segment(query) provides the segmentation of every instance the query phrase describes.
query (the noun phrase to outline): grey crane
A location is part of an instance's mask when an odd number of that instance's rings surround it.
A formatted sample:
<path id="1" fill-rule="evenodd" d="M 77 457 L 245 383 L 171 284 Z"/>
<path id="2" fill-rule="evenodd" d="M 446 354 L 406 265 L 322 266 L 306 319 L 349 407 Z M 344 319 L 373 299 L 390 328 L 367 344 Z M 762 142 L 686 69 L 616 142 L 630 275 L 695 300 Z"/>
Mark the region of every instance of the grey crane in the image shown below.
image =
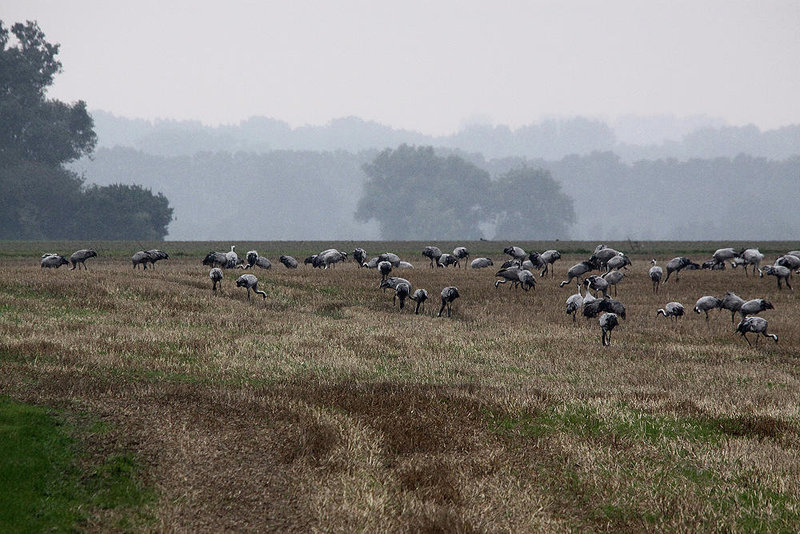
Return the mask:
<path id="1" fill-rule="evenodd" d="M 519 282 L 519 278 L 518 274 L 521 269 L 515 265 L 510 267 L 501 269 L 496 272 L 495 276 L 501 278 L 501 280 L 495 280 L 495 288 L 497 288 L 500 284 L 504 284 L 510 281 L 513 284 L 509 287 L 515 287 Z"/>
<path id="2" fill-rule="evenodd" d="M 753 272 L 754 276 L 757 271 L 761 277 L 763 274 L 760 268 L 761 261 L 764 259 L 764 255 L 754 248 L 743 250 L 741 256 L 733 258 L 731 262 L 731 267 L 736 268 L 740 265 L 744 266 L 744 271 L 747 277 L 748 275 L 748 266 L 753 266 Z"/>
<path id="3" fill-rule="evenodd" d="M 418 289 L 409 297 L 416 302 L 415 315 L 417 315 L 422 307 L 424 311 L 424 304 L 428 297 L 428 292 L 424 289 Z"/>
<path id="4" fill-rule="evenodd" d="M 590 259 L 572 266 L 568 271 L 568 279 L 559 283 L 559 288 L 572 282 L 573 278 L 577 278 L 580 280 L 583 275 L 599 268 L 597 261 L 590 258 Z"/>
<path id="5" fill-rule="evenodd" d="M 614 256 L 607 261 L 606 266 L 606 272 L 608 273 L 613 270 L 618 270 L 623 268 L 627 269 L 627 266 L 632 265 L 630 259 L 624 254 L 620 253 L 619 255 Z"/>
<path id="6" fill-rule="evenodd" d="M 679 280 L 679 274 L 682 269 L 693 270 L 701 269 L 699 265 L 693 262 L 688 257 L 676 257 L 669 261 L 666 266 L 667 271 L 667 275 L 664 281 L 665 285 L 669 279 L 671 274 L 674 272 L 676 273 L 675 280 L 676 284 Z"/>
<path id="7" fill-rule="evenodd" d="M 740 310 L 742 306 L 745 302 L 741 297 L 732 292 L 728 291 L 725 295 L 721 300 L 721 309 L 725 309 L 731 311 L 731 316 L 732 324 L 735 320 L 735 314 Z"/>
<path id="8" fill-rule="evenodd" d="M 515 246 L 508 246 L 503 251 L 504 253 L 510 255 L 513 259 L 521 261 L 525 259 L 528 255 L 525 250 L 519 247 Z"/>
<path id="9" fill-rule="evenodd" d="M 363 267 L 371 269 L 376 269 L 379 262 L 379 261 L 378 257 L 373 257 L 368 261 L 364 263 L 363 262 Z"/>
<path id="10" fill-rule="evenodd" d="M 604 297 L 608 296 L 609 283 L 605 279 L 600 276 L 593 275 L 586 278 L 583 283 L 587 288 L 597 292 L 602 292 Z M 598 293 L 596 293 L 596 296 L 599 296 Z"/>
<path id="11" fill-rule="evenodd" d="M 554 277 L 554 264 L 557 260 L 561 259 L 561 255 L 559 251 L 552 249 L 547 250 L 540 254 L 540 258 L 544 263 L 543 269 L 540 273 L 540 277 L 544 277 L 549 271 L 552 277 Z"/>
<path id="12" fill-rule="evenodd" d="M 613 329 L 619 325 L 618 316 L 612 311 L 601 316 L 599 320 L 599 324 L 601 328 L 601 342 L 603 346 L 609 346 L 611 339 L 611 333 Z"/>
<path id="13" fill-rule="evenodd" d="M 652 258 L 651 262 L 652 266 L 649 270 L 648 274 L 652 282 L 653 286 L 653 292 L 658 293 L 660 282 L 663 276 L 663 269 L 659 266 L 656 265 L 656 260 Z"/>
<path id="14" fill-rule="evenodd" d="M 543 273 L 547 268 L 547 264 L 546 262 L 539 253 L 534 251 L 534 252 L 529 253 L 528 257 L 523 263 L 523 267 L 530 270 L 539 270 Z M 542 275 L 540 273 L 540 278 Z"/>
<path id="15" fill-rule="evenodd" d="M 446 306 L 447 308 L 447 316 L 450 317 L 452 309 L 452 304 L 454 300 L 460 297 L 457 287 L 453 286 L 448 286 L 443 289 L 441 293 L 441 298 L 442 304 L 437 316 L 440 317 Z"/>
<path id="16" fill-rule="evenodd" d="M 465 247 L 462 246 L 454 248 L 452 255 L 457 259 L 459 263 L 463 263 L 465 270 L 467 266 L 466 262 L 469 258 L 470 255 L 468 249 Z"/>
<path id="17" fill-rule="evenodd" d="M 698 299 L 693 310 L 696 314 L 705 313 L 706 321 L 707 323 L 709 320 L 708 311 L 720 308 L 722 303 L 721 299 L 717 298 L 713 296 L 704 296 Z"/>
<path id="18" fill-rule="evenodd" d="M 673 301 L 666 304 L 664 308 L 657 310 L 657 316 L 662 315 L 665 317 L 676 320 L 684 315 L 684 307 L 681 303 Z"/>
<path id="19" fill-rule="evenodd" d="M 621 254 L 620 252 L 612 248 L 608 247 L 604 245 L 598 245 L 590 259 L 595 261 L 598 264 L 599 268 L 605 267 L 610 259 Z"/>
<path id="20" fill-rule="evenodd" d="M 88 270 L 85 264 L 85 261 L 90 258 L 98 256 L 94 250 L 90 249 L 80 249 L 73 253 L 70 257 L 70 262 L 72 266 L 70 270 L 73 270 L 83 264 L 84 269 Z"/>
<path id="21" fill-rule="evenodd" d="M 279 258 L 280 263 L 281 263 L 287 268 L 292 269 L 296 269 L 298 266 L 298 262 L 294 257 L 286 255 L 281 255 Z"/>
<path id="22" fill-rule="evenodd" d="M 400 282 L 395 287 L 395 294 L 393 298 L 393 306 L 395 301 L 399 299 L 399 307 L 401 311 L 405 305 L 405 300 L 410 296 L 411 288 L 409 284 L 404 282 Z"/>
<path id="23" fill-rule="evenodd" d="M 385 280 L 387 276 L 391 273 L 392 269 L 392 264 L 387 261 L 380 261 L 377 266 L 382 278 L 380 279 Z"/>
<path id="24" fill-rule="evenodd" d="M 246 263 L 243 268 L 246 269 L 257 267 L 264 269 L 270 269 L 272 265 L 269 259 L 265 257 L 259 255 L 257 251 L 252 250 L 247 252 L 246 259 Z"/>
<path id="25" fill-rule="evenodd" d="M 760 317 L 744 317 L 737 326 L 736 332 L 741 333 L 741 334 L 751 347 L 752 345 L 746 335 L 747 332 L 751 332 L 756 333 L 756 345 L 758 342 L 759 338 L 758 334 L 762 334 L 765 337 L 771 337 L 777 344 L 778 340 L 778 336 L 774 334 L 767 334 L 767 320 Z"/>
<path id="26" fill-rule="evenodd" d="M 414 265 L 409 262 L 405 261 L 400 261 L 398 265 L 399 270 L 400 269 L 414 269 Z"/>
<path id="27" fill-rule="evenodd" d="M 257 277 L 251 274 L 243 274 L 237 279 L 236 284 L 237 287 L 246 287 L 248 300 L 250 300 L 250 291 L 251 289 L 257 294 L 261 294 L 265 302 L 267 296 L 266 292 L 262 291 L 258 289 L 258 281 Z"/>
<path id="28" fill-rule="evenodd" d="M 393 267 L 397 267 L 401 260 L 399 256 L 393 253 L 389 252 L 385 252 L 385 253 L 378 255 L 379 261 L 387 261 L 391 263 Z"/>
<path id="29" fill-rule="evenodd" d="M 146 251 L 149 257 L 149 261 L 151 264 L 151 266 L 154 270 L 156 262 L 167 259 L 169 259 L 169 255 L 165 252 L 158 249 L 152 249 L 147 251 Z"/>
<path id="30" fill-rule="evenodd" d="M 617 300 L 610 298 L 597 299 L 588 301 L 584 297 L 583 312 L 584 317 L 590 318 L 598 316 L 601 312 L 610 312 L 615 314 L 624 319 L 626 318 L 626 310 L 624 304 Z"/>
<path id="31" fill-rule="evenodd" d="M 491 259 L 484 257 L 480 257 L 472 260 L 470 266 L 474 269 L 485 268 L 495 265 Z"/>
<path id="32" fill-rule="evenodd" d="M 312 265 L 312 267 L 316 268 L 321 266 L 321 264 L 317 263 L 318 254 L 313 254 L 304 258 L 303 263 L 305 265 Z"/>
<path id="33" fill-rule="evenodd" d="M 703 269 L 723 270 L 725 267 L 725 261 L 733 259 L 741 255 L 742 251 L 738 251 L 730 247 L 718 249 L 713 254 L 711 259 L 703 263 Z"/>
<path id="34" fill-rule="evenodd" d="M 332 266 L 335 266 L 337 263 L 345 261 L 347 257 L 347 253 L 334 249 L 329 249 L 319 253 L 317 256 L 317 260 L 314 264 L 319 263 L 321 268 L 327 269 Z"/>
<path id="35" fill-rule="evenodd" d="M 41 256 L 40 263 L 41 268 L 58 268 L 62 265 L 69 265 L 69 261 L 67 259 L 60 255 L 52 253 L 46 253 Z"/>
<path id="36" fill-rule="evenodd" d="M 234 268 L 238 265 L 239 261 L 239 257 L 235 251 L 235 245 L 231 245 L 231 250 L 226 253 L 227 264 L 226 265 L 227 268 Z"/>
<path id="37" fill-rule="evenodd" d="M 535 277 L 531 271 L 526 269 L 522 269 L 517 272 L 518 280 L 523 290 L 527 291 L 532 288 L 535 290 L 535 286 L 536 282 Z"/>
<path id="38" fill-rule="evenodd" d="M 202 264 L 208 266 L 213 267 L 217 265 L 221 267 L 226 268 L 228 263 L 228 259 L 226 253 L 215 252 L 213 251 L 208 253 L 204 259 L 203 258 Z M 149 258 L 144 261 L 149 261 Z"/>
<path id="39" fill-rule="evenodd" d="M 800 257 L 796 256 L 792 254 L 788 254 L 780 257 L 776 260 L 774 265 L 786 267 L 790 269 L 796 269 L 800 268 Z"/>
<path id="40" fill-rule="evenodd" d="M 765 310 L 774 309 L 774 307 L 772 303 L 764 299 L 753 299 L 743 303 L 738 311 L 742 318 L 752 315 L 755 315 Z"/>
<path id="41" fill-rule="evenodd" d="M 142 265 L 144 270 L 148 269 L 147 268 L 147 263 L 149 260 L 149 253 L 145 251 L 138 251 L 133 255 L 131 259 L 132 263 L 132 268 L 135 269 L 140 265 Z"/>
<path id="42" fill-rule="evenodd" d="M 439 259 L 442 255 L 442 251 L 438 247 L 432 246 L 427 246 L 422 250 L 422 255 L 430 259 L 430 267 L 433 268 L 438 265 Z"/>
<path id="43" fill-rule="evenodd" d="M 218 283 L 221 288 L 221 282 L 223 278 L 223 271 L 219 268 L 216 267 L 211 269 L 209 273 L 209 277 L 212 281 L 213 284 L 212 289 L 216 293 Z"/>
<path id="44" fill-rule="evenodd" d="M 602 276 L 605 281 L 614 288 L 614 296 L 617 296 L 617 286 L 625 277 L 624 273 L 618 270 L 614 270 L 609 272 Z"/>
<path id="45" fill-rule="evenodd" d="M 440 267 L 446 267 L 450 265 L 455 265 L 453 266 L 458 267 L 459 263 L 459 259 L 452 255 L 447 253 L 443 253 L 440 257 L 437 265 Z"/>
<path id="46" fill-rule="evenodd" d="M 581 293 L 581 285 L 577 284 L 578 293 L 574 294 L 567 298 L 565 311 L 567 315 L 571 315 L 574 323 L 576 320 L 576 314 L 579 309 L 583 306 L 583 297 Z"/>
<path id="47" fill-rule="evenodd" d="M 353 259 L 358 265 L 360 269 L 368 258 L 367 253 L 365 249 L 361 248 L 355 248 L 352 253 Z"/>
<path id="48" fill-rule="evenodd" d="M 387 288 L 395 290 L 398 284 L 404 283 L 408 285 L 410 291 L 412 288 L 412 284 L 406 279 L 399 277 L 389 277 L 379 283 L 379 288 L 384 290 L 384 293 Z"/>
<path id="49" fill-rule="evenodd" d="M 779 291 L 783 288 L 781 282 L 784 281 L 789 289 L 793 291 L 793 289 L 789 282 L 789 278 L 792 272 L 790 268 L 783 266 L 779 265 L 775 265 L 771 266 L 768 265 L 763 268 L 763 273 L 767 275 L 771 275 L 776 277 Z"/>

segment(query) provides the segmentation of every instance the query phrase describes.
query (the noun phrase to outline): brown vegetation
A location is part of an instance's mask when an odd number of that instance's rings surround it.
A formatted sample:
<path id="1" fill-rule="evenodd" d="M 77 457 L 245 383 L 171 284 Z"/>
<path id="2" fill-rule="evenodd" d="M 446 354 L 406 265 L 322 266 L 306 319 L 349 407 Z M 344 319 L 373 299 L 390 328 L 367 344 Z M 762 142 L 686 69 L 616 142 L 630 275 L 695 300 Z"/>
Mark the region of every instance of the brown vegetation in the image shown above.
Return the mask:
<path id="1" fill-rule="evenodd" d="M 228 271 L 216 296 L 201 261 L 211 244 L 159 245 L 171 255 L 153 271 L 132 271 L 128 256 L 140 247 L 111 244 L 93 260 L 89 271 L 41 270 L 37 264 L 39 245 L 9 247 L 0 259 L 0 395 L 93 415 L 114 430 L 86 440 L 86 447 L 112 447 L 139 455 L 146 479 L 158 492 L 155 529 L 190 531 L 250 530 L 325 531 L 800 531 L 800 306 L 796 293 L 777 290 L 773 280 L 746 277 L 741 270 L 686 272 L 654 294 L 647 273 L 653 255 L 663 264 L 693 244 L 658 249 L 643 243 L 618 290 L 628 310 L 609 347 L 602 347 L 597 319 L 572 321 L 563 308 L 576 286 L 557 287 L 568 267 L 589 255 L 576 243 L 555 266 L 556 278 L 537 279 L 535 292 L 493 287 L 495 269 L 429 269 L 416 244 L 371 243 L 370 254 L 392 249 L 417 267 L 400 274 L 433 296 L 422 315 L 392 307 L 392 293 L 378 290 L 379 273 L 347 263 L 328 270 L 286 269 L 275 261 L 280 251 L 301 258 L 326 244 L 270 243 L 255 247 L 274 261 L 273 269 L 253 271 L 269 297 L 250 301 L 234 281 L 241 271 Z M 762 313 L 781 342 L 763 339 L 752 349 L 735 332 L 728 312 L 712 312 L 710 324 L 690 310 L 700 295 L 722 296 L 729 289 L 746 298 L 766 297 L 776 308 Z M 461 290 L 451 318 L 436 318 L 439 291 L 450 284 Z M 683 303 L 688 314 L 677 322 L 655 317 L 657 309 L 673 299 Z M 471 245 L 472 256 L 488 255 L 501 262 L 503 244 L 483 242 Z"/>

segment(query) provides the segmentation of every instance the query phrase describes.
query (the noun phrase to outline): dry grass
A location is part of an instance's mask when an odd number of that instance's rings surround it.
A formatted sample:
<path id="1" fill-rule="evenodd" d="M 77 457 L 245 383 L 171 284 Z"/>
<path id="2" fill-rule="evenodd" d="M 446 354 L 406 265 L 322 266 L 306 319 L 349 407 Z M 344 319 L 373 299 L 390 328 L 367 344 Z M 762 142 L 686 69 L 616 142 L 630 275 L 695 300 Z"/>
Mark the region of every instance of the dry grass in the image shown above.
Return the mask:
<path id="1" fill-rule="evenodd" d="M 494 270 L 429 270 L 415 243 L 367 243 L 370 253 L 393 249 L 418 267 L 401 275 L 432 294 L 424 316 L 392 308 L 391 293 L 377 290 L 379 275 L 350 263 L 331 270 L 287 270 L 275 261 L 280 252 L 302 257 L 327 243 L 239 243 L 242 253 L 254 245 L 276 263 L 272 270 L 255 272 L 269 298 L 249 301 L 233 281 L 240 272 L 226 272 L 222 291 L 216 296 L 200 259 L 214 244 L 161 244 L 172 256 L 153 271 L 131 271 L 128 257 L 141 246 L 113 243 L 85 271 L 40 270 L 36 257 L 47 249 L 71 249 L 63 244 L 13 244 L 0 257 L 0 392 L 16 399 L 86 412 L 111 424 L 112 432 L 86 445 L 130 451 L 143 459 L 148 482 L 159 492 L 156 529 L 188 531 L 250 530 L 403 531 L 799 531 L 800 523 L 800 305 L 794 292 L 778 291 L 774 278 L 746 278 L 741 270 L 689 272 L 654 296 L 646 273 L 650 256 L 662 261 L 688 251 L 696 261 L 710 254 L 718 244 L 641 244 L 618 294 L 629 311 L 608 347 L 602 347 L 596 320 L 572 322 L 564 313 L 564 302 L 576 287 L 557 287 L 567 268 L 585 257 L 595 244 L 559 244 L 572 252 L 556 264 L 556 279 L 540 279 L 535 293 L 493 288 Z M 765 297 L 776 307 L 762 314 L 781 342 L 764 339 L 752 349 L 733 330 L 728 312 L 714 313 L 709 324 L 690 311 L 698 297 L 730 290 L 746 298 Z M 435 317 L 440 289 L 455 284 L 461 292 L 451 319 Z M 689 314 L 676 324 L 654 314 L 670 300 L 682 301 Z M 474 253 L 501 260 L 503 243 L 468 244 Z M 761 251 L 786 251 L 792 244 L 772 244 Z"/>

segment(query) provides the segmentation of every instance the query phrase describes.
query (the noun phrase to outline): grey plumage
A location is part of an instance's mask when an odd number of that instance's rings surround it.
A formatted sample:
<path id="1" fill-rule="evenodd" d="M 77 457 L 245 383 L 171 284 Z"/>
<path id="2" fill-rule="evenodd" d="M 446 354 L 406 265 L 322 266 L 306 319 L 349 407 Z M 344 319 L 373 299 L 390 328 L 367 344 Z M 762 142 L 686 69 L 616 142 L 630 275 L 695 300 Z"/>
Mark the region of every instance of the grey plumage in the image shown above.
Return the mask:
<path id="1" fill-rule="evenodd" d="M 679 274 L 682 269 L 693 270 L 701 269 L 699 265 L 693 262 L 689 258 L 683 257 L 676 257 L 669 261 L 666 266 L 667 274 L 664 283 L 666 284 L 669 279 L 671 274 L 675 271 L 675 282 L 679 282 Z"/>
<path id="2" fill-rule="evenodd" d="M 610 259 L 621 254 L 620 252 L 612 248 L 608 247 L 604 245 L 598 245 L 590 259 L 598 264 L 599 268 L 605 267 Z"/>
<path id="3" fill-rule="evenodd" d="M 298 262 L 294 257 L 286 255 L 281 255 L 279 259 L 280 263 L 281 263 L 287 268 L 292 269 L 296 269 L 298 266 Z"/>
<path id="4" fill-rule="evenodd" d="M 379 261 L 387 261 L 391 263 L 393 267 L 397 267 L 401 260 L 399 256 L 395 254 L 390 252 L 388 252 L 378 255 Z"/>
<path id="5" fill-rule="evenodd" d="M 469 250 L 465 247 L 462 246 L 454 248 L 452 255 L 457 259 L 459 263 L 463 263 L 465 270 L 467 266 L 466 262 L 469 258 Z"/>
<path id="6" fill-rule="evenodd" d="M 748 266 L 752 266 L 754 276 L 757 271 L 761 277 L 763 274 L 760 265 L 764 258 L 764 255 L 754 248 L 747 249 L 742 252 L 741 256 L 733 258 L 730 265 L 736 269 L 739 265 L 743 265 L 746 276 L 748 276 Z"/>
<path id="7" fill-rule="evenodd" d="M 412 284 L 406 279 L 399 277 L 389 277 L 379 283 L 379 288 L 384 290 L 389 289 L 395 290 L 398 285 L 402 283 L 407 284 L 410 292 L 413 288 Z"/>
<path id="8" fill-rule="evenodd" d="M 167 259 L 169 259 L 169 255 L 165 252 L 158 249 L 151 249 L 146 251 L 149 257 L 149 261 L 151 264 L 151 266 L 154 270 L 156 262 Z"/>
<path id="9" fill-rule="evenodd" d="M 231 245 L 231 250 L 225 254 L 227 259 L 226 268 L 235 268 L 239 263 L 239 258 L 235 250 L 235 245 Z"/>
<path id="10" fill-rule="evenodd" d="M 380 273 L 383 281 L 391 273 L 392 269 L 392 264 L 387 261 L 380 261 L 377 267 Z"/>
<path id="11" fill-rule="evenodd" d="M 613 313 L 624 319 L 626 318 L 626 310 L 624 304 L 617 300 L 609 298 L 590 300 L 584 299 L 583 310 L 584 317 L 590 318 L 595 317 L 604 312 L 608 312 Z"/>
<path id="12" fill-rule="evenodd" d="M 438 247 L 432 246 L 427 246 L 422 250 L 422 255 L 430 259 L 430 267 L 433 268 L 438 265 L 439 259 L 442 255 L 442 251 Z"/>
<path id="13" fill-rule="evenodd" d="M 540 273 L 540 277 L 544 277 L 549 271 L 552 278 L 554 275 L 554 263 L 562 257 L 559 251 L 552 249 L 546 251 L 541 253 L 540 257 L 544 263 L 543 269 Z"/>
<path id="14" fill-rule="evenodd" d="M 623 280 L 625 276 L 622 272 L 618 270 L 614 270 L 607 273 L 602 277 L 608 284 L 614 287 L 614 295 L 617 296 L 617 285 Z"/>
<path id="15" fill-rule="evenodd" d="M 783 266 L 779 265 L 775 265 L 771 266 L 768 265 L 763 268 L 763 273 L 767 275 L 771 275 L 776 277 L 777 281 L 778 289 L 781 290 L 782 286 L 781 282 L 784 281 L 789 289 L 793 291 L 793 289 L 789 281 L 789 276 L 790 278 L 792 272 L 790 268 Z"/>
<path id="16" fill-rule="evenodd" d="M 772 303 L 764 299 L 753 299 L 743 303 L 738 310 L 742 318 L 750 315 L 754 315 L 766 310 L 775 309 Z"/>
<path id="17" fill-rule="evenodd" d="M 606 313 L 600 317 L 599 322 L 601 329 L 601 342 L 603 346 L 609 346 L 611 339 L 611 333 L 614 328 L 619 325 L 619 321 L 617 315 L 613 313 Z"/>
<path id="18" fill-rule="evenodd" d="M 399 270 L 400 269 L 412 269 L 415 267 L 410 262 L 404 261 L 400 261 L 398 265 Z"/>
<path id="19" fill-rule="evenodd" d="M 528 255 L 525 250 L 520 247 L 514 246 L 509 246 L 504 249 L 504 253 L 510 255 L 513 259 L 521 261 L 525 259 Z"/>
<path id="20" fill-rule="evenodd" d="M 228 260 L 226 253 L 215 252 L 213 251 L 208 253 L 204 259 L 203 258 L 202 264 L 208 266 L 213 267 L 218 265 L 223 268 L 227 268 Z M 149 261 L 149 255 L 148 258 L 144 261 Z"/>
<path id="21" fill-rule="evenodd" d="M 720 308 L 722 303 L 721 299 L 717 298 L 713 296 L 704 296 L 698 299 L 693 310 L 696 314 L 705 313 L 706 321 L 707 323 L 709 319 L 708 311 Z"/>
<path id="22" fill-rule="evenodd" d="M 663 276 L 663 269 L 659 266 L 656 265 L 656 260 L 652 258 L 651 262 L 652 266 L 649 270 L 648 274 L 652 282 L 653 286 L 653 292 L 658 293 L 660 282 Z"/>
<path id="23" fill-rule="evenodd" d="M 452 255 L 447 253 L 443 253 L 440 257 L 437 264 L 440 267 L 446 267 L 450 265 L 455 265 L 453 266 L 458 267 L 459 263 L 459 259 Z"/>
<path id="24" fill-rule="evenodd" d="M 669 318 L 676 320 L 684 315 L 684 307 L 681 303 L 672 301 L 666 304 L 666 306 L 662 309 L 657 309 L 657 316 L 662 315 Z"/>
<path id="25" fill-rule="evenodd" d="M 630 259 L 625 255 L 621 253 L 617 255 L 610 258 L 606 264 L 606 271 L 607 273 L 613 270 L 617 270 L 625 268 L 631 264 Z"/>
<path id="26" fill-rule="evenodd" d="M 359 266 L 360 269 L 363 265 L 367 259 L 367 252 L 362 248 L 355 248 L 352 253 L 353 259 Z"/>
<path id="27" fill-rule="evenodd" d="M 424 304 L 428 297 L 428 292 L 424 289 L 418 289 L 409 297 L 416 302 L 415 315 L 418 314 L 421 308 L 424 310 Z"/>
<path id="28" fill-rule="evenodd" d="M 409 284 L 405 282 L 399 282 L 395 287 L 395 294 L 393 298 L 393 305 L 395 300 L 399 300 L 399 307 L 401 311 L 405 305 L 405 300 L 410 296 L 411 288 Z"/>
<path id="29" fill-rule="evenodd" d="M 741 306 L 746 302 L 740 297 L 732 292 L 728 291 L 722 299 L 720 305 L 721 309 L 725 309 L 731 311 L 731 319 L 733 324 L 735 319 L 735 315 L 741 308 Z"/>
<path id="30" fill-rule="evenodd" d="M 221 269 L 216 267 L 211 269 L 209 273 L 209 277 L 212 281 L 213 287 L 212 285 L 212 290 L 216 292 L 218 283 L 221 288 L 221 282 L 223 278 L 223 273 Z"/>
<path id="31" fill-rule="evenodd" d="M 583 306 L 583 297 L 581 293 L 581 288 L 580 284 L 577 285 L 578 293 L 574 294 L 567 298 L 565 311 L 567 315 L 571 315 L 574 323 L 576 320 L 576 314 L 579 309 Z"/>
<path id="32" fill-rule="evenodd" d="M 265 302 L 267 296 L 266 292 L 262 291 L 258 289 L 258 278 L 251 274 L 243 274 L 237 279 L 236 284 L 237 287 L 243 287 L 247 288 L 247 297 L 250 301 L 250 293 L 251 289 L 256 293 L 262 295 Z"/>
<path id="33" fill-rule="evenodd" d="M 500 285 L 510 281 L 513 285 L 509 287 L 516 287 L 519 282 L 519 278 L 518 274 L 521 269 L 515 265 L 510 267 L 501 269 L 496 272 L 495 276 L 501 278 L 501 280 L 495 280 L 495 289 Z"/>
<path id="34" fill-rule="evenodd" d="M 572 282 L 573 278 L 581 278 L 585 274 L 599 268 L 597 261 L 591 258 L 588 260 L 574 265 L 567 271 L 568 279 L 560 283 L 560 288 Z"/>
<path id="35" fill-rule="evenodd" d="M 524 291 L 527 291 L 532 288 L 535 289 L 536 280 L 532 272 L 526 269 L 522 269 L 517 272 L 518 279 L 521 286 Z"/>
<path id="36" fill-rule="evenodd" d="M 447 316 L 450 317 L 452 309 L 452 304 L 454 300 L 460 297 L 457 287 L 453 286 L 449 286 L 442 289 L 441 296 L 442 304 L 437 316 L 440 317 L 446 306 L 447 310 Z"/>
<path id="37" fill-rule="evenodd" d="M 491 259 L 483 257 L 473 259 L 470 266 L 474 269 L 485 268 L 495 265 Z"/>
<path id="38" fill-rule="evenodd" d="M 777 344 L 778 340 L 778 336 L 774 334 L 767 334 L 767 327 L 768 325 L 766 319 L 759 317 L 744 317 L 737 326 L 736 332 L 740 333 L 751 347 L 752 345 L 746 335 L 746 333 L 751 332 L 756 333 L 756 345 L 759 339 L 758 333 L 765 337 L 771 337 Z"/>
<path id="39" fill-rule="evenodd" d="M 272 265 L 270 260 L 267 258 L 259 255 L 256 250 L 252 250 L 247 253 L 246 258 L 246 263 L 244 269 L 259 267 L 263 269 L 270 269 Z"/>
<path id="40" fill-rule="evenodd" d="M 51 253 L 43 254 L 40 260 L 40 268 L 58 268 L 62 265 L 69 265 L 69 261 L 61 255 Z"/>
<path id="41" fill-rule="evenodd" d="M 90 249 L 80 249 L 72 254 L 70 257 L 70 262 L 72 266 L 70 270 L 73 270 L 83 264 L 84 269 L 88 270 L 85 264 L 85 261 L 90 258 L 98 256 L 94 250 Z"/>
<path id="42" fill-rule="evenodd" d="M 593 290 L 597 292 L 602 292 L 604 297 L 608 297 L 608 293 L 609 283 L 605 279 L 600 276 L 593 275 L 586 278 L 583 283 L 587 288 Z"/>

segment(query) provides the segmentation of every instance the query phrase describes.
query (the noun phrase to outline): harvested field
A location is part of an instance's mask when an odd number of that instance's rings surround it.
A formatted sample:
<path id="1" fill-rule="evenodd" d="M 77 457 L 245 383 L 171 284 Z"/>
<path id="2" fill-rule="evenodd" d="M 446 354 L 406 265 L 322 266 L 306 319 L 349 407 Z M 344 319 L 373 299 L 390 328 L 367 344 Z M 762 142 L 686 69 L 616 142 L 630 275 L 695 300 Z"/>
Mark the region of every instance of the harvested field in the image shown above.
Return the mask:
<path id="1" fill-rule="evenodd" d="M 774 277 L 746 277 L 741 269 L 684 272 L 654 295 L 647 272 L 654 256 L 663 267 L 670 258 L 686 254 L 699 263 L 724 243 L 608 243 L 627 252 L 633 262 L 617 291 L 628 312 L 607 347 L 601 346 L 597 319 L 571 321 L 563 305 L 577 287 L 557 285 L 571 265 L 588 257 L 596 243 L 519 243 L 527 249 L 560 248 L 554 278 L 538 278 L 535 292 L 493 287 L 505 243 L 465 242 L 473 257 L 490 256 L 496 265 L 487 269 L 430 269 L 419 251 L 428 244 L 450 251 L 457 243 L 326 243 L 236 243 L 240 256 L 253 247 L 273 261 L 272 270 L 253 270 L 267 296 L 250 299 L 233 282 L 243 271 L 229 269 L 216 295 L 201 260 L 209 250 L 228 251 L 229 243 L 104 243 L 82 271 L 40 269 L 37 258 L 45 251 L 72 252 L 84 243 L 1 243 L 0 252 L 0 396 L 92 417 L 110 429 L 102 434 L 77 436 L 88 450 L 113 450 L 139 459 L 142 481 L 158 495 L 134 529 L 192 531 L 612 531 L 797 532 L 800 528 L 800 293 L 778 289 Z M 400 313 L 390 293 L 378 289 L 380 274 L 349 262 L 324 271 L 302 266 L 304 256 L 330 246 L 349 251 L 363 245 L 371 255 L 393 250 L 416 267 L 394 272 L 431 294 L 424 313 L 415 317 L 413 301 Z M 765 297 L 775 308 L 761 313 L 780 342 L 763 338 L 752 348 L 736 333 L 728 311 L 713 311 L 709 322 L 690 310 L 701 295 L 723 296 L 728 289 L 745 298 Z M 171 254 L 153 270 L 131 270 L 130 254 L 155 245 Z M 440 289 L 453 284 L 460 290 L 450 318 L 437 318 Z M 673 300 L 683 303 L 687 315 L 675 322 L 656 315 L 656 310 Z M 767 243 L 759 247 L 770 263 L 797 243 Z M 92 510 L 87 529 L 110 530 L 104 510 Z M 291 254 L 302 262 L 296 271 L 277 263 L 279 254 Z"/>

